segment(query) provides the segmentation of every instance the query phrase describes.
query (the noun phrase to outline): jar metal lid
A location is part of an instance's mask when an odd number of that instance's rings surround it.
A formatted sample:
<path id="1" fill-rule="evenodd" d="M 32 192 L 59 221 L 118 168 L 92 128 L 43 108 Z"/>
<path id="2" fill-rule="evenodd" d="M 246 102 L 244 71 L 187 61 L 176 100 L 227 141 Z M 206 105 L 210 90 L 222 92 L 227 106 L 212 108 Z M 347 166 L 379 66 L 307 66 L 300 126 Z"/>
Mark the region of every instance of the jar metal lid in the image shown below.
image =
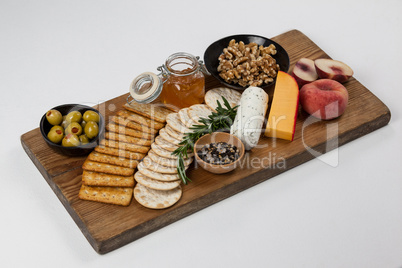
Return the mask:
<path id="1" fill-rule="evenodd" d="M 130 85 L 129 91 L 131 96 L 136 102 L 143 103 L 149 103 L 155 100 L 160 94 L 162 90 L 162 86 L 163 84 L 160 78 L 155 74 L 151 72 L 144 72 L 135 78 Z"/>

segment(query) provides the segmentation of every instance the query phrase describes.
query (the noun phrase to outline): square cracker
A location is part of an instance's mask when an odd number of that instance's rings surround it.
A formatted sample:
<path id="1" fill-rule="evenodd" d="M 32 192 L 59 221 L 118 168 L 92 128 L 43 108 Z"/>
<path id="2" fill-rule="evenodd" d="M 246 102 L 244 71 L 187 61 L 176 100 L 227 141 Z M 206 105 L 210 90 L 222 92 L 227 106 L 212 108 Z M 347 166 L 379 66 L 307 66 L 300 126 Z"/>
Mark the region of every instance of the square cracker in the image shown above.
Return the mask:
<path id="1" fill-rule="evenodd" d="M 107 140 L 103 139 L 100 143 L 100 146 L 102 146 L 114 148 L 126 151 L 141 153 L 145 154 L 149 151 L 150 147 L 151 146 L 144 146 L 130 143 L 115 141 L 117 140 Z"/>
<path id="2" fill-rule="evenodd" d="M 111 204 L 125 206 L 129 205 L 133 196 L 133 187 L 107 187 L 87 186 L 83 184 L 79 192 L 79 198 L 85 200 L 94 201 Z"/>
<path id="3" fill-rule="evenodd" d="M 125 150 L 122 148 L 115 148 L 102 145 L 100 145 L 94 148 L 95 151 L 102 154 L 106 154 L 112 156 L 116 156 L 122 158 L 126 158 L 130 160 L 140 160 L 144 158 L 148 150 L 142 153 L 138 152 L 133 152 Z"/>
<path id="4" fill-rule="evenodd" d="M 119 187 L 133 187 L 134 185 L 134 176 L 123 176 L 104 173 L 89 171 L 84 170 L 82 176 L 82 182 L 84 185 L 91 186 L 98 186 Z"/>
<path id="5" fill-rule="evenodd" d="M 106 128 L 108 131 L 124 135 L 144 139 L 152 140 L 154 137 L 156 133 L 153 134 L 144 132 L 120 125 L 113 122 L 109 122 L 106 127 Z"/>
<path id="6" fill-rule="evenodd" d="M 124 176 L 130 176 L 134 174 L 134 168 L 129 168 L 111 164 L 93 161 L 87 158 L 82 167 L 83 170 L 92 171 L 103 173 L 119 175 Z"/>
<path id="7" fill-rule="evenodd" d="M 132 112 L 128 110 L 121 110 L 116 114 L 124 118 L 133 122 L 135 122 L 148 127 L 151 128 L 158 130 L 164 127 L 165 124 L 140 115 L 136 113 Z"/>
<path id="8" fill-rule="evenodd" d="M 115 141 L 128 143 L 138 145 L 147 146 L 151 146 L 152 142 L 153 144 L 153 139 L 146 139 L 129 136 L 128 136 L 113 132 L 106 132 L 105 135 L 105 139 L 111 141 Z"/>
<path id="9" fill-rule="evenodd" d="M 137 166 L 139 162 L 138 160 L 134 160 L 120 157 L 101 153 L 94 151 L 88 155 L 87 159 L 92 161 L 104 163 L 118 166 L 123 167 L 135 169 Z"/>
<path id="10" fill-rule="evenodd" d="M 133 102 L 131 104 L 125 103 L 124 108 L 130 111 L 141 115 L 159 122 L 164 123 L 166 122 L 166 118 L 168 114 L 172 113 L 172 111 L 157 104 L 141 104 Z"/>
<path id="11" fill-rule="evenodd" d="M 153 134 L 157 133 L 157 130 L 144 125 L 139 124 L 139 123 L 128 120 L 120 116 L 113 116 L 111 119 L 111 121 L 117 124 L 143 132 Z"/>

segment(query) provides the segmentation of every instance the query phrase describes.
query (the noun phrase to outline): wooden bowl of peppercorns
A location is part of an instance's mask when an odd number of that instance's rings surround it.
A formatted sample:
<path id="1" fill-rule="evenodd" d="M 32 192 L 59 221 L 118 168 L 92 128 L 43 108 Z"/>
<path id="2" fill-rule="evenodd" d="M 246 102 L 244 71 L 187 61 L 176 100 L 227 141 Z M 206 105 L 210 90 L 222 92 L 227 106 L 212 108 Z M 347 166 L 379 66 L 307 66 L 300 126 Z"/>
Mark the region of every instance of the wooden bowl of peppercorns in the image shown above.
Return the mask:
<path id="1" fill-rule="evenodd" d="M 213 133 L 202 136 L 194 145 L 194 152 L 196 161 L 201 167 L 210 172 L 216 174 L 223 174 L 231 171 L 238 167 L 242 158 L 244 157 L 245 151 L 244 145 L 240 139 L 235 136 L 228 133 L 220 132 L 215 132 Z"/>

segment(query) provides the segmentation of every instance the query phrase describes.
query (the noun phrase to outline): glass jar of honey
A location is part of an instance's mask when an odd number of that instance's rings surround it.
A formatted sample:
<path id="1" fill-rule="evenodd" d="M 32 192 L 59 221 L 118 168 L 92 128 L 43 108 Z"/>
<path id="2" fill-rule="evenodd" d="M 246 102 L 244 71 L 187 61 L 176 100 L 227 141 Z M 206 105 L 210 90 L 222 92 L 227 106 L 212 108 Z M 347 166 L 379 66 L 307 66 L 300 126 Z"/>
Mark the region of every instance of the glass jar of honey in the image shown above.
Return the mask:
<path id="1" fill-rule="evenodd" d="M 194 104 L 198 104 L 203 103 L 205 92 L 205 78 L 203 72 L 205 69 L 202 61 L 199 61 L 200 58 L 184 52 L 178 52 L 168 57 L 163 65 L 156 69 L 161 72 L 157 75 L 151 72 L 144 73 L 136 77 L 130 85 L 130 94 L 127 100 L 128 102 L 135 101 L 141 103 L 146 103 L 157 102 L 162 103 L 168 108 L 176 111 L 182 108 L 188 107 Z M 130 96 L 134 100 L 130 100 Z"/>

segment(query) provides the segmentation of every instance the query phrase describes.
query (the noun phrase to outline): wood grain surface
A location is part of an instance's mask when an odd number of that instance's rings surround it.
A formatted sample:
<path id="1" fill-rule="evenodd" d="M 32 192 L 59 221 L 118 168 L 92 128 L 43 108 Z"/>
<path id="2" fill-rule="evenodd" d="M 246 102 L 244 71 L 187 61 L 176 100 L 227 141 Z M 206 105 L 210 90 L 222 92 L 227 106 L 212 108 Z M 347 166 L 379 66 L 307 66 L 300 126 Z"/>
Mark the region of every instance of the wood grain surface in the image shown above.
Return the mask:
<path id="1" fill-rule="evenodd" d="M 312 159 L 318 155 L 333 149 L 386 125 L 390 119 L 390 111 L 381 101 L 353 77 L 345 85 L 349 92 L 349 105 L 344 113 L 340 118 L 329 121 L 312 120 L 307 114 L 300 109 L 297 121 L 295 137 L 293 142 L 262 137 L 257 147 L 246 153 L 241 167 L 230 173 L 219 175 L 209 173 L 194 164 L 188 171 L 188 176 L 192 179 L 192 183 L 183 187 L 183 195 L 180 201 L 172 207 L 164 210 L 153 210 L 142 207 L 134 199 L 129 207 L 123 207 L 80 200 L 78 194 L 81 183 L 82 165 L 86 157 L 67 157 L 54 152 L 47 145 L 41 136 L 39 129 L 35 129 L 21 136 L 21 142 L 24 149 L 72 217 L 96 252 L 103 254 L 118 248 L 202 209 Z M 293 30 L 272 38 L 286 49 L 290 57 L 290 71 L 299 58 L 306 57 L 313 59 L 330 57 L 299 30 Z M 106 121 L 125 104 L 127 93 L 101 104 L 96 107 L 105 117 Z M 206 77 L 206 90 L 220 85 L 218 81 L 211 77 Z M 273 89 L 268 90 L 272 100 Z"/>

